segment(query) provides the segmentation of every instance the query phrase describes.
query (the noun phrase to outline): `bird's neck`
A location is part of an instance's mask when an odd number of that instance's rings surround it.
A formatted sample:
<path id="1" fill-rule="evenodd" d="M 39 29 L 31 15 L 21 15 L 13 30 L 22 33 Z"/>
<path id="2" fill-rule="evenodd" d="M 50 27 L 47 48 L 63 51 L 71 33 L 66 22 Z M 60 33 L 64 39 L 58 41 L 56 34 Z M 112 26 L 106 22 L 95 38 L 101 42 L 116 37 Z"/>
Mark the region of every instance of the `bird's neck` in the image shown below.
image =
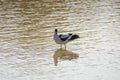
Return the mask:
<path id="1" fill-rule="evenodd" d="M 54 31 L 54 35 L 57 35 L 59 33 L 55 32 Z"/>

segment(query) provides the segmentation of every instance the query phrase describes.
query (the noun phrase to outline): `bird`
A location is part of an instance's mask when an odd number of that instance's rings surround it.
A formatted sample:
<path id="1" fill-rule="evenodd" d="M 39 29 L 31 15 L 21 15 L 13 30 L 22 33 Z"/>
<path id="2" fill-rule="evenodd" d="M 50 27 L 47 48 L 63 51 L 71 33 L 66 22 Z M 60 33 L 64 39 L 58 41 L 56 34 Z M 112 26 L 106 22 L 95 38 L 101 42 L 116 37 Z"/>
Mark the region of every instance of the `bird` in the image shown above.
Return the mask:
<path id="1" fill-rule="evenodd" d="M 60 44 L 61 49 L 63 44 L 66 50 L 66 45 L 67 43 L 76 39 L 79 38 L 79 35 L 70 33 L 66 34 L 58 34 L 58 29 L 55 29 L 54 32 L 54 41 L 58 44 Z"/>

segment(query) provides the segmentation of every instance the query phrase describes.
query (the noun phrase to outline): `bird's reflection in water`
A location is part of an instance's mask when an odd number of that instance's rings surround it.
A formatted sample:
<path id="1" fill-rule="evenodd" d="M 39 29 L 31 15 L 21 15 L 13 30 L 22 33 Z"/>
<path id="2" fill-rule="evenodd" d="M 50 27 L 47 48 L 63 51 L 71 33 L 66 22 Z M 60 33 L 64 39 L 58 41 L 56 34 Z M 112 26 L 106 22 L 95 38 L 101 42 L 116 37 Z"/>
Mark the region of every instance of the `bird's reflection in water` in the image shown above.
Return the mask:
<path id="1" fill-rule="evenodd" d="M 54 60 L 54 63 L 56 67 L 58 63 L 58 59 L 68 60 L 77 59 L 79 57 L 78 54 L 76 54 L 70 51 L 66 50 L 62 48 L 61 48 L 57 50 L 56 50 L 53 56 Z"/>

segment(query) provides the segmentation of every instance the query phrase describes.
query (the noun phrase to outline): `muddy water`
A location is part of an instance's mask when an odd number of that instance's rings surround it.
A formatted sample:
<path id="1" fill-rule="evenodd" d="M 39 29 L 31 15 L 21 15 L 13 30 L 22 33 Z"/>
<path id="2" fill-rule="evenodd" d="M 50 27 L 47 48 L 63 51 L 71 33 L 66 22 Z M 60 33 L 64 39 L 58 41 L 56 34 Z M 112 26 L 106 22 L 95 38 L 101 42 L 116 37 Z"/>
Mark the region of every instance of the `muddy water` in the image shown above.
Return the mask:
<path id="1" fill-rule="evenodd" d="M 11 0 L 2 0 L 0 3 L 0 79 L 3 80 L 69 80 L 109 80 L 120 80 L 120 35 L 120 0 L 72 0 L 68 1 L 60 0 L 43 0 L 45 1 L 37 0 L 15 0 L 17 1 Z M 59 31 L 59 33 L 72 33 L 79 34 L 80 38 L 67 44 L 67 50 L 59 49 L 61 47 L 53 41 L 53 34 L 56 27 Z"/>

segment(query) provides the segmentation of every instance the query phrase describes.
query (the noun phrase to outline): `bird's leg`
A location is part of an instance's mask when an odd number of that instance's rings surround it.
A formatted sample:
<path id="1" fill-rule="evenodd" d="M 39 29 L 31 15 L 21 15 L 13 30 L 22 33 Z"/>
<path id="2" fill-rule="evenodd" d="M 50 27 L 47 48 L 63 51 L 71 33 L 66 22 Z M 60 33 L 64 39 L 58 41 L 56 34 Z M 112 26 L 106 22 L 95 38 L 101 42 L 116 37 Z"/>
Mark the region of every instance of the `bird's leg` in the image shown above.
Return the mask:
<path id="1" fill-rule="evenodd" d="M 62 44 L 60 44 L 60 48 L 62 48 Z"/>
<path id="2" fill-rule="evenodd" d="M 66 44 L 64 44 L 65 48 L 66 50 Z"/>

